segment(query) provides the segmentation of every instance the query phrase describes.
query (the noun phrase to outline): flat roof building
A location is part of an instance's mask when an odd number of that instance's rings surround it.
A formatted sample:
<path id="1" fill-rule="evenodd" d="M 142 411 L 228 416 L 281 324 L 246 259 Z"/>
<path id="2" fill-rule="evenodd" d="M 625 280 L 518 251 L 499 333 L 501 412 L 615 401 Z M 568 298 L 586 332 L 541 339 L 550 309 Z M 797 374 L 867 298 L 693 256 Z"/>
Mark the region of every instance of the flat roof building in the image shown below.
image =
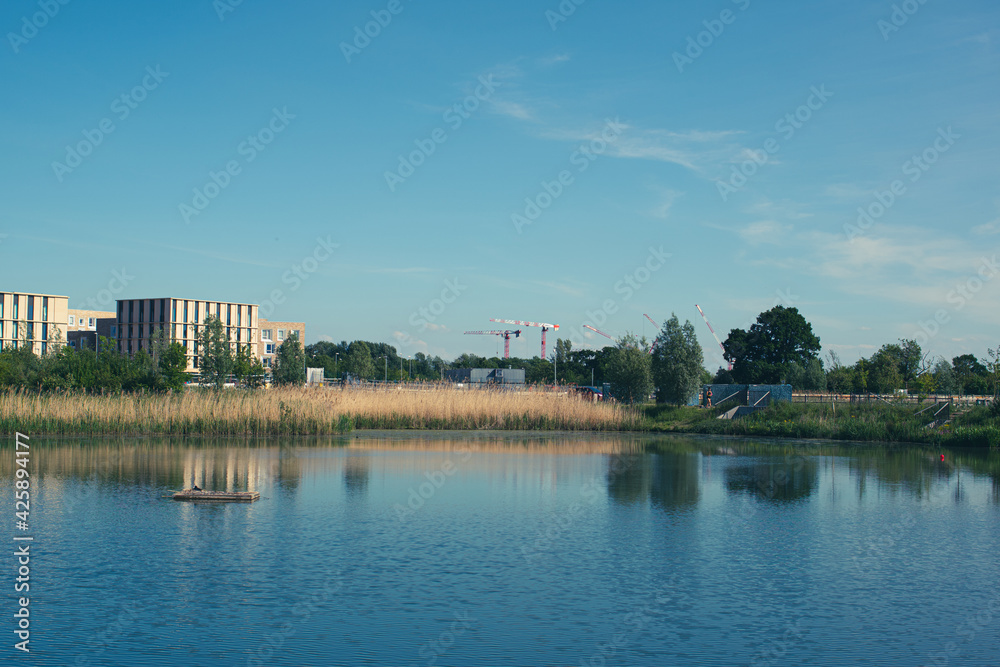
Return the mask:
<path id="1" fill-rule="evenodd" d="M 258 345 L 258 356 L 265 368 L 270 369 L 278 349 L 292 333 L 298 333 L 299 342 L 305 347 L 304 338 L 305 322 L 279 322 L 260 319 L 260 341 Z"/>
<path id="2" fill-rule="evenodd" d="M 166 297 L 151 299 L 121 299 L 117 301 L 117 311 L 115 320 L 119 350 L 132 355 L 142 349 L 149 350 L 152 338 L 158 331 L 162 331 L 165 339 L 181 343 L 187 352 L 189 372 L 198 369 L 197 337 L 208 316 L 214 316 L 221 320 L 226 336 L 233 347 L 248 345 L 256 352 L 259 341 L 258 305 L 233 302 L 185 299 Z"/>
<path id="3" fill-rule="evenodd" d="M 30 343 L 35 354 L 45 355 L 53 346 L 57 347 L 65 340 L 68 318 L 68 296 L 10 292 L 0 292 L 0 348 L 16 348 L 25 343 Z"/>

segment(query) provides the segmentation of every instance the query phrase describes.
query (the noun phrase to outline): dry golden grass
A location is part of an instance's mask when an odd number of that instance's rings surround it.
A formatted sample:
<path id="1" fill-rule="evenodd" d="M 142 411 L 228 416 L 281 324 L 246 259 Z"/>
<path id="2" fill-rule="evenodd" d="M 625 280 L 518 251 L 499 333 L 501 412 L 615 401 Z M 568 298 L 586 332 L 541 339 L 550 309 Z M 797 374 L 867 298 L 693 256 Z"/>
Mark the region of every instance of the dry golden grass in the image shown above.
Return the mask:
<path id="1" fill-rule="evenodd" d="M 19 431 L 32 434 L 191 434 L 224 435 L 328 434 L 360 429 L 470 429 L 609 431 L 633 430 L 640 424 L 637 412 L 619 405 L 589 402 L 565 394 L 474 390 L 461 391 L 443 386 L 423 389 L 391 388 L 381 389 L 280 388 L 252 391 L 229 389 L 220 392 L 193 389 L 178 395 L 121 395 L 101 396 L 72 393 L 30 393 L 13 391 L 0 393 L 0 426 L 6 432 Z"/>

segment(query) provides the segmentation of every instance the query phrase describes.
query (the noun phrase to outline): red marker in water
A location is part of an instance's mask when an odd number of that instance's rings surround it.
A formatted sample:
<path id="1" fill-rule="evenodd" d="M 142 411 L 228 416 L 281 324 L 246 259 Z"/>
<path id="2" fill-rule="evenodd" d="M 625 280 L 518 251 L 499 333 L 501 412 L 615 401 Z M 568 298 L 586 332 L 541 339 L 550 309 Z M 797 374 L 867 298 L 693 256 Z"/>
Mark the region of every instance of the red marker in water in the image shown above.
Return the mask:
<path id="1" fill-rule="evenodd" d="M 945 458 L 945 455 L 943 454 L 941 454 L 940 457 L 941 462 L 944 462 Z"/>

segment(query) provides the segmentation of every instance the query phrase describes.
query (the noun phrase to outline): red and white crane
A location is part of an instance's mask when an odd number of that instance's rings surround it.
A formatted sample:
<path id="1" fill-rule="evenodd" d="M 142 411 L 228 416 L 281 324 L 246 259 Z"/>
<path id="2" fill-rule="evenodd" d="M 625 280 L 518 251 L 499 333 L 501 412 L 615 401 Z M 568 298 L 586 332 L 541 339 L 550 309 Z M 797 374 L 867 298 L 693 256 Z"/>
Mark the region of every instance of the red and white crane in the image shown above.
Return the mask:
<path id="1" fill-rule="evenodd" d="M 504 359 L 509 359 L 509 342 L 512 335 L 515 337 L 519 337 L 522 331 L 518 330 L 514 331 L 506 330 L 502 331 L 496 330 L 491 331 L 467 331 L 463 333 L 466 335 L 496 335 L 504 337 Z"/>
<path id="2" fill-rule="evenodd" d="M 719 346 L 725 356 L 726 351 L 724 346 L 720 340 L 714 329 L 709 322 L 706 316 L 702 310 L 699 305 L 695 304 L 699 312 L 702 316 L 705 322 Z M 727 360 L 728 362 L 728 370 L 732 370 L 733 366 L 732 362 Z"/>
<path id="3" fill-rule="evenodd" d="M 555 324 L 542 323 L 491 318 L 489 321 L 520 326 L 539 327 L 542 329 L 541 336 L 541 358 L 546 359 L 546 332 L 550 329 L 555 330 L 559 330 L 559 325 Z"/>
<path id="4" fill-rule="evenodd" d="M 595 328 L 595 327 L 588 325 L 583 325 L 584 328 L 587 328 L 609 339 L 614 340 L 614 338 L 606 333 Z"/>

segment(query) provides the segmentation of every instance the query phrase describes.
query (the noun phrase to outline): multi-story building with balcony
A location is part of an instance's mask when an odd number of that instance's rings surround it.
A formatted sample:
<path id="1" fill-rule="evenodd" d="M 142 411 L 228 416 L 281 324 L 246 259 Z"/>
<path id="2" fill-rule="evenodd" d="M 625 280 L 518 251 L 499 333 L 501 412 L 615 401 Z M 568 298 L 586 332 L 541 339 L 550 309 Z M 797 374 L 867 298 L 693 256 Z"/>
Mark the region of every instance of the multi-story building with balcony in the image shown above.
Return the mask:
<path id="1" fill-rule="evenodd" d="M 29 343 L 36 354 L 43 355 L 65 340 L 68 317 L 68 297 L 57 295 L 4 292 L 0 292 L 0 348 L 17 347 Z"/>
<path id="2" fill-rule="evenodd" d="M 230 302 L 169 298 L 118 300 L 115 323 L 119 350 L 132 355 L 142 349 L 149 350 L 154 336 L 158 331 L 163 331 L 164 340 L 180 342 L 187 351 L 189 372 L 198 369 L 198 336 L 208 316 L 214 316 L 221 320 L 226 336 L 235 350 L 239 346 L 250 345 L 252 350 L 257 351 L 259 342 L 258 305 Z"/>

